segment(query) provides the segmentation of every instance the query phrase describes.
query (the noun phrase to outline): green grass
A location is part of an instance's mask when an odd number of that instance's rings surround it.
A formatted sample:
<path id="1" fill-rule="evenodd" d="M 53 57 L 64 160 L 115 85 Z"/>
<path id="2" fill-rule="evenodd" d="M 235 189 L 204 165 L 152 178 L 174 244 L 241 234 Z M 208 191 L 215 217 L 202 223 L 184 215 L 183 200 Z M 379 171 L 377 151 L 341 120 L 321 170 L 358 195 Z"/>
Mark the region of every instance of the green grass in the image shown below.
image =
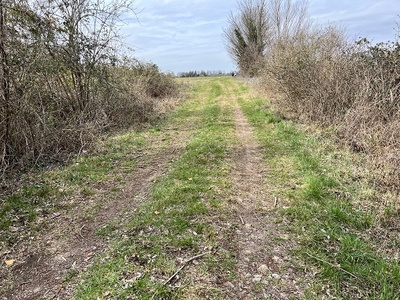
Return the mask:
<path id="1" fill-rule="evenodd" d="M 376 212 L 372 205 L 361 207 L 359 199 L 365 196 L 366 187 L 356 180 L 350 180 L 352 165 L 351 158 L 339 149 L 335 149 L 331 143 L 321 138 L 308 135 L 301 128 L 274 115 L 266 106 L 266 101 L 255 99 L 241 99 L 240 104 L 251 123 L 256 128 L 257 136 L 264 149 L 264 155 L 269 167 L 269 181 L 275 196 L 285 200 L 285 208 L 280 211 L 287 221 L 287 229 L 299 237 L 300 247 L 293 250 L 293 255 L 304 261 L 305 266 L 310 265 L 318 267 L 318 274 L 316 280 L 306 294 L 308 299 L 321 299 L 330 290 L 329 298 L 354 299 L 360 296 L 364 299 L 400 299 L 400 269 L 398 260 L 385 257 L 379 252 L 379 238 L 368 234 L 379 222 L 375 216 Z M 342 160 L 347 160 L 344 168 Z"/>
<path id="2" fill-rule="evenodd" d="M 108 139 L 99 151 L 89 156 L 83 156 L 73 161 L 67 166 L 52 169 L 47 171 L 41 170 L 36 171 L 27 177 L 25 184 L 12 194 L 4 196 L 0 203 L 0 243 L 4 245 L 12 245 L 18 237 L 11 232 L 12 227 L 18 227 L 23 226 L 24 230 L 33 229 L 39 229 L 35 223 L 38 217 L 47 215 L 58 210 L 67 208 L 68 199 L 72 199 L 78 195 L 85 197 L 89 197 L 97 193 L 90 185 L 99 182 L 111 180 L 117 180 L 119 176 L 115 172 L 126 174 L 134 171 L 136 164 L 135 159 L 131 157 L 133 153 L 146 145 L 145 139 L 141 133 L 125 133 Z"/>
<path id="3" fill-rule="evenodd" d="M 223 209 L 223 202 L 217 191 L 225 188 L 226 168 L 224 164 L 229 139 L 233 132 L 232 114 L 228 111 L 222 111 L 218 101 L 222 88 L 218 82 L 198 82 L 193 88 L 194 100 L 186 103 L 171 117 L 168 125 L 174 127 L 183 126 L 195 136 L 188 142 L 184 152 L 174 164 L 168 175 L 156 181 L 148 200 L 140 206 L 126 226 L 126 230 L 131 233 L 124 241 L 115 243 L 105 256 L 97 261 L 90 269 L 79 276 L 80 282 L 74 299 L 95 299 L 107 292 L 112 299 L 124 299 L 129 296 L 139 299 L 171 299 L 182 298 L 185 293 L 190 293 L 190 283 L 193 278 L 186 277 L 183 271 L 180 275 L 183 288 L 178 289 L 164 283 L 180 265 L 175 259 L 179 257 L 186 259 L 208 250 L 218 248 L 215 229 L 208 217 L 216 209 Z M 230 277 L 234 270 L 234 256 L 225 251 L 220 251 L 216 254 L 204 256 L 203 273 L 218 272 Z M 218 288 L 209 288 L 208 294 L 219 295 Z M 101 232 L 108 231 L 105 227 Z M 126 278 L 132 278 L 126 282 Z"/>
<path id="4" fill-rule="evenodd" d="M 268 167 L 268 187 L 271 198 L 278 197 L 280 218 L 286 229 L 299 245 L 292 253 L 299 268 L 304 268 L 304 273 L 313 273 L 315 278 L 303 278 L 309 287 L 305 294 L 307 299 L 400 299 L 400 272 L 399 261 L 386 255 L 381 240 L 398 252 L 400 241 L 396 236 L 388 243 L 387 238 L 374 235 L 383 226 L 389 226 L 398 219 L 399 213 L 394 204 L 379 214 L 373 204 L 381 194 L 365 181 L 360 181 L 352 175 L 352 170 L 358 168 L 350 155 L 323 138 L 309 134 L 299 126 L 274 114 L 267 108 L 266 101 L 260 98 L 248 98 L 251 90 L 248 86 L 225 77 L 197 79 L 191 81 L 191 100 L 186 102 L 167 119 L 152 128 L 139 133 L 125 133 L 109 139 L 94 155 L 81 157 L 66 166 L 33 175 L 23 187 L 0 202 L 0 243 L 11 246 L 19 233 L 12 233 L 16 226 L 35 227 L 37 218 L 68 207 L 69 200 L 83 201 L 98 194 L 96 184 L 106 184 L 109 191 L 84 211 L 88 220 L 94 217 L 107 199 L 121 192 L 128 174 L 136 170 L 138 162 L 152 146 L 150 137 L 156 136 L 167 144 L 173 142 L 173 135 L 185 130 L 190 138 L 182 148 L 179 159 L 174 161 L 168 173 L 155 181 L 147 198 L 127 220 L 112 220 L 97 230 L 95 234 L 110 241 L 109 248 L 84 271 L 72 270 L 65 276 L 63 283 L 76 286 L 75 299 L 181 299 L 195 298 L 223 299 L 224 293 L 216 282 L 235 281 L 237 268 L 235 254 L 228 249 L 235 249 L 235 226 L 224 226 L 232 220 L 228 196 L 231 189 L 229 155 L 235 141 L 232 101 L 238 97 L 241 106 L 254 128 Z M 164 284 L 187 258 L 211 251 L 194 264 L 189 264 L 179 274 L 179 280 Z"/>

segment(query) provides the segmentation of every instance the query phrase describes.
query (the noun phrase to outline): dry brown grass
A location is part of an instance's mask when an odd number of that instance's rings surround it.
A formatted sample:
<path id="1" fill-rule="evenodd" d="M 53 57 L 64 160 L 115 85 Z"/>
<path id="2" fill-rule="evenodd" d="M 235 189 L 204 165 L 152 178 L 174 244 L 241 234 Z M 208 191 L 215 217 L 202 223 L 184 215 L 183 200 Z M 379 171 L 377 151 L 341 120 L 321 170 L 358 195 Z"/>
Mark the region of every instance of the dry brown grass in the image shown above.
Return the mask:
<path id="1" fill-rule="evenodd" d="M 277 90 L 282 95 L 277 106 L 280 110 L 290 114 L 301 120 L 316 122 L 325 126 L 331 126 L 335 128 L 339 137 L 355 151 L 367 153 L 371 160 L 382 172 L 378 181 L 383 186 L 400 188 L 400 60 L 400 43 L 392 43 L 372 45 L 365 40 L 354 43 L 348 42 L 343 31 L 333 27 L 311 31 L 304 33 L 275 47 L 266 60 L 266 66 L 263 77 L 263 86 Z"/>
<path id="2" fill-rule="evenodd" d="M 13 87 L 11 91 L 11 99 L 8 113 L 0 110 L 0 116 L 8 114 L 7 122 L 0 120 L 0 180 L 11 170 L 28 168 L 39 165 L 46 165 L 51 162 L 62 162 L 82 151 L 90 149 L 92 143 L 98 135 L 115 129 L 126 128 L 134 124 L 151 121 L 158 118 L 177 101 L 180 91 L 179 84 L 170 76 L 161 73 L 155 65 L 139 63 L 126 62 L 116 67 L 103 67 L 90 83 L 90 96 L 85 107 L 77 109 L 70 99 L 69 88 L 61 86 L 57 80 L 58 76 L 68 76 L 60 69 L 54 74 L 39 74 L 40 76 L 26 76 L 25 81 L 18 84 L 27 88 L 20 91 Z"/>

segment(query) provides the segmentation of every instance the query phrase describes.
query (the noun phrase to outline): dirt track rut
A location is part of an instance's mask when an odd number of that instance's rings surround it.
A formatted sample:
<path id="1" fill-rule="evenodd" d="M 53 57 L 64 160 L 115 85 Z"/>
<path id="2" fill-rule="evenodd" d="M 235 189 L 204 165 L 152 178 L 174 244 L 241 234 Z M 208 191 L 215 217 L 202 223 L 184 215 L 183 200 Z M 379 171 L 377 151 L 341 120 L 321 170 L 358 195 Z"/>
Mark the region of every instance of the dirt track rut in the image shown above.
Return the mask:
<path id="1" fill-rule="evenodd" d="M 236 280 L 228 285 L 230 288 L 229 297 L 237 299 L 287 299 L 291 297 L 302 298 L 301 288 L 297 284 L 297 279 L 296 271 L 289 258 L 287 248 L 289 242 L 279 244 L 276 240 L 287 239 L 277 223 L 277 217 L 274 211 L 275 201 L 268 192 L 267 174 L 268 170 L 262 158 L 262 150 L 256 140 L 254 133 L 237 101 L 232 102 L 234 108 L 235 130 L 237 144 L 233 151 L 230 161 L 233 167 L 232 177 L 233 187 L 231 197 L 236 217 L 236 234 L 234 238 L 236 249 L 238 273 Z"/>
<path id="2" fill-rule="evenodd" d="M 4 268 L 0 273 L 0 279 L 10 283 L 11 287 L 6 294 L 0 296 L 0 299 L 26 300 L 43 298 L 48 299 L 71 299 L 74 292 L 74 287 L 63 283 L 68 273 L 75 274 L 80 272 L 92 264 L 94 257 L 107 250 L 109 241 L 95 233 L 99 229 L 115 220 L 116 227 L 121 227 L 141 203 L 146 200 L 147 195 L 154 180 L 168 171 L 169 164 L 177 159 L 185 145 L 187 138 L 185 131 L 173 136 L 175 137 L 166 145 L 162 142 L 163 136 L 153 136 L 149 142 L 150 147 L 140 154 L 136 171 L 125 179 L 127 184 L 119 195 L 115 197 L 107 196 L 113 186 L 105 184 L 91 202 L 95 206 L 105 200 L 96 211 L 92 219 L 88 220 L 86 213 L 91 204 L 79 203 L 70 211 L 61 212 L 56 218 L 48 222 L 48 227 L 32 240 L 24 240 L 13 248 L 14 252 L 7 253 L 21 262 L 14 268 L 8 269 Z M 121 237 L 126 233 L 120 231 Z"/>

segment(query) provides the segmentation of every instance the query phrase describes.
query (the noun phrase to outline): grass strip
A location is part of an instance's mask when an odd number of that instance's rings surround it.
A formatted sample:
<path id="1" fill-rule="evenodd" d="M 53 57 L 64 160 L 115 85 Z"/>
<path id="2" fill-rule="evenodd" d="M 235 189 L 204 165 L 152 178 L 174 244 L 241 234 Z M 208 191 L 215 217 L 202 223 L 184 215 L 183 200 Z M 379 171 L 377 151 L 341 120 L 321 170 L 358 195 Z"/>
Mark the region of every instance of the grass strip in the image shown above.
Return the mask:
<path id="1" fill-rule="evenodd" d="M 293 254 L 302 259 L 306 272 L 317 266 L 317 279 L 307 293 L 307 299 L 323 299 L 327 296 L 331 298 L 350 299 L 400 299 L 400 269 L 398 259 L 386 257 L 379 250 L 379 238 L 369 235 L 380 224 L 372 204 L 367 207 L 360 206 L 360 198 L 364 197 L 366 187 L 357 180 L 351 178 L 352 168 L 356 168 L 347 154 L 323 138 L 309 135 L 302 129 L 291 122 L 283 120 L 269 110 L 265 99 L 253 98 L 251 99 L 240 99 L 240 104 L 251 124 L 255 127 L 258 139 L 264 150 L 265 158 L 269 166 L 269 183 L 273 188 L 274 196 L 287 200 L 286 207 L 280 210 L 284 217 L 288 222 L 288 228 L 300 240 L 300 249 L 293 249 Z"/>
<path id="2" fill-rule="evenodd" d="M 199 255 L 204 262 L 199 268 L 203 268 L 204 274 L 219 266 L 223 266 L 225 274 L 233 272 L 233 258 L 228 254 L 220 253 L 216 254 L 218 246 L 215 238 L 217 234 L 209 219 L 213 211 L 222 205 L 218 190 L 224 189 L 227 172 L 224 163 L 229 139 L 233 134 L 232 116 L 230 112 L 222 111 L 218 101 L 222 88 L 216 79 L 197 81 L 193 89 L 192 99 L 176 112 L 169 122 L 170 127 L 181 128 L 192 131 L 194 137 L 188 143 L 180 158 L 174 164 L 168 175 L 156 180 L 148 200 L 140 206 L 126 226 L 127 233 L 122 241 L 115 242 L 107 253 L 97 260 L 94 265 L 80 276 L 75 299 L 95 299 L 105 297 L 112 299 L 172 299 L 189 297 L 192 281 L 196 279 L 185 275 L 191 267 L 188 266 L 171 279 L 183 262 Z M 215 299 L 219 293 L 217 288 L 210 287 L 205 293 Z M 214 254 L 202 256 L 209 251 Z"/>

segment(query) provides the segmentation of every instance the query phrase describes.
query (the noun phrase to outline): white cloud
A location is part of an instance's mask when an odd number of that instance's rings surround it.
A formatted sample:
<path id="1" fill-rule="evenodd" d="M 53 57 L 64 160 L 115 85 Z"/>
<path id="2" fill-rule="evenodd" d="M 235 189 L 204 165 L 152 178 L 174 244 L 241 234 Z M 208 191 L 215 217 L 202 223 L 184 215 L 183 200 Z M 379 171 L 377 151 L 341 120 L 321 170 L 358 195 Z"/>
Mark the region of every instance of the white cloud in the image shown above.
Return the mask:
<path id="1" fill-rule="evenodd" d="M 129 18 L 129 23 L 122 32 L 130 36 L 126 41 L 136 49 L 135 55 L 140 59 L 150 60 L 159 65 L 162 70 L 184 71 L 197 69 L 224 70 L 228 71 L 234 69 L 234 65 L 226 52 L 222 38 L 223 27 L 227 26 L 227 18 L 231 10 L 235 11 L 237 0 L 231 0 L 219 1 L 211 0 L 136 0 L 135 5 L 137 9 L 139 22 L 134 15 Z M 394 39 L 395 20 L 400 20 L 397 16 L 400 12 L 399 0 L 356 0 L 352 1 L 344 0 L 310 0 L 310 16 L 320 23 L 329 22 L 335 24 L 341 24 L 347 28 L 350 37 L 367 37 L 377 42 Z"/>

